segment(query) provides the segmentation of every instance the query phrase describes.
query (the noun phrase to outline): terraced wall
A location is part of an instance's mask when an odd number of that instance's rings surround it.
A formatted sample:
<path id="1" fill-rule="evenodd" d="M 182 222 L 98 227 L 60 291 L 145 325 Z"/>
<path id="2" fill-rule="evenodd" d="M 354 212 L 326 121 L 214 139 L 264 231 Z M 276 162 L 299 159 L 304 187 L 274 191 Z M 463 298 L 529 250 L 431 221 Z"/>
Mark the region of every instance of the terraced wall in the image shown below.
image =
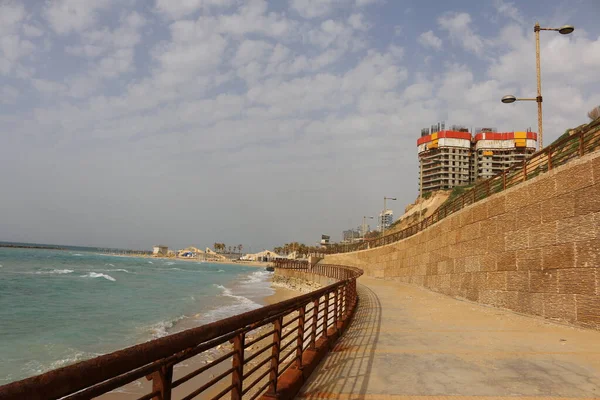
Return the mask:
<path id="1" fill-rule="evenodd" d="M 325 256 L 324 263 L 359 267 L 368 275 L 421 286 L 451 296 L 561 322 L 600 329 L 600 152 L 595 152 L 549 171 L 523 183 L 478 202 L 436 223 L 425 230 L 398 242 L 367 250 Z"/>

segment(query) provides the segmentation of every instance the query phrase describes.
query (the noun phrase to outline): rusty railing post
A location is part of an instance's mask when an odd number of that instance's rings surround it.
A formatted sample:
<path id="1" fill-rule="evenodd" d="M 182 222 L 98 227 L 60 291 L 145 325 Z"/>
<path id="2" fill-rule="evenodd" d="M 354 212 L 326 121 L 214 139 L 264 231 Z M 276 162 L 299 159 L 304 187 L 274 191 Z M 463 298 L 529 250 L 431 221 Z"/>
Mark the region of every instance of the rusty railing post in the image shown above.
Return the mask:
<path id="1" fill-rule="evenodd" d="M 549 150 L 547 152 L 547 158 L 548 170 L 549 172 L 552 168 L 552 151 L 550 147 Z"/>
<path id="2" fill-rule="evenodd" d="M 526 181 L 527 179 L 527 162 L 525 161 L 523 161 L 523 168 L 522 166 L 523 174 L 523 181 Z"/>
<path id="3" fill-rule="evenodd" d="M 275 320 L 274 325 L 273 342 L 271 358 L 269 379 L 269 388 L 266 394 L 269 397 L 275 398 L 277 395 L 277 384 L 278 376 L 279 358 L 281 346 L 282 327 L 283 323 L 283 317 L 279 317 L 279 318 Z"/>
<path id="4" fill-rule="evenodd" d="M 579 157 L 582 157 L 584 154 L 584 141 L 583 132 L 580 132 L 579 137 Z"/>
<path id="5" fill-rule="evenodd" d="M 304 305 L 299 309 L 298 330 L 297 348 L 296 353 L 296 369 L 302 369 L 302 357 L 304 342 L 304 332 L 306 305 Z"/>
<path id="6" fill-rule="evenodd" d="M 325 305 L 324 309 L 323 330 L 324 337 L 327 338 L 327 329 L 329 314 L 329 293 L 325 293 Z"/>
<path id="7" fill-rule="evenodd" d="M 233 387 L 231 393 L 231 400 L 242 400 L 243 384 L 244 351 L 245 333 L 243 332 L 233 337 L 233 345 L 235 353 L 234 352 L 232 363 L 233 370 L 232 375 L 232 383 Z"/>
<path id="8" fill-rule="evenodd" d="M 506 170 L 503 170 L 502 175 L 503 186 L 503 190 L 506 190 Z"/>
<path id="9" fill-rule="evenodd" d="M 316 347 L 316 336 L 318 315 L 319 305 L 319 299 L 318 299 L 313 302 L 313 315 L 312 326 L 310 342 L 309 348 L 313 351 Z"/>
<path id="10" fill-rule="evenodd" d="M 335 291 L 334 292 L 334 305 L 333 303 L 334 308 L 333 313 L 334 317 L 333 324 L 336 331 L 338 330 L 338 323 L 339 319 L 338 314 L 338 295 L 339 287 L 336 287 Z"/>
<path id="11" fill-rule="evenodd" d="M 155 400 L 171 400 L 171 388 L 173 371 L 173 367 L 171 366 L 163 366 L 157 371 L 147 377 L 148 380 L 152 380 L 152 393 L 157 391 L 160 393 L 152 399 Z"/>

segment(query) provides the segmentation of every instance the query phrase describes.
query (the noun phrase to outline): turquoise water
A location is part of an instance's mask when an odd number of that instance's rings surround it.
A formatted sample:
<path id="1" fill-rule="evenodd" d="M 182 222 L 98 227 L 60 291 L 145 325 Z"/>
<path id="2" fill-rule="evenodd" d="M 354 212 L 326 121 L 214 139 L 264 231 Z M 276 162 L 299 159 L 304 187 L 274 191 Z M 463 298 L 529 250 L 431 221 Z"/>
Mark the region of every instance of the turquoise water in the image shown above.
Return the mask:
<path id="1" fill-rule="evenodd" d="M 273 293 L 269 283 L 269 272 L 245 266 L 157 259 L 109 256 L 86 252 L 27 249 L 0 249 L 0 384 L 20 379 L 148 340 L 260 307 L 265 297 Z"/>

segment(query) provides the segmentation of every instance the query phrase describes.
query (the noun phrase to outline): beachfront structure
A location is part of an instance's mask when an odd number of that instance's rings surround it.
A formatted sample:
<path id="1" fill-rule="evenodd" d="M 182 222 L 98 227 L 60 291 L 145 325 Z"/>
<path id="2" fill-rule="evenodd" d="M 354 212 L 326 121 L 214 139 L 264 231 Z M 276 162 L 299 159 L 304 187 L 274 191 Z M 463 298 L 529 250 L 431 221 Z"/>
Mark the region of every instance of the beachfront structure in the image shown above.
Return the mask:
<path id="1" fill-rule="evenodd" d="M 393 222 L 393 211 L 389 209 L 383 211 L 383 212 L 379 214 L 378 223 L 378 228 L 381 232 L 382 226 L 386 229 L 390 228 Z"/>
<path id="2" fill-rule="evenodd" d="M 419 161 L 419 193 L 441 190 L 447 190 L 457 186 L 469 185 L 480 179 L 486 179 L 499 173 L 515 164 L 519 163 L 535 152 L 537 145 L 537 134 L 533 132 L 514 132 L 498 133 L 492 128 L 484 128 L 476 130 L 474 137 L 468 129 L 458 126 L 454 126 L 449 130 L 444 130 L 444 124 L 421 130 L 421 136 L 417 141 L 417 145 Z"/>
<path id="3" fill-rule="evenodd" d="M 153 253 L 151 253 L 155 256 L 167 256 L 169 251 L 168 248 L 168 246 L 162 245 L 157 245 L 153 246 Z"/>
<path id="4" fill-rule="evenodd" d="M 258 253 L 252 254 L 247 254 L 241 257 L 240 260 L 245 261 L 250 261 L 269 262 L 276 259 L 282 259 L 286 258 L 281 256 L 276 253 L 269 250 L 265 250 L 263 251 Z"/>

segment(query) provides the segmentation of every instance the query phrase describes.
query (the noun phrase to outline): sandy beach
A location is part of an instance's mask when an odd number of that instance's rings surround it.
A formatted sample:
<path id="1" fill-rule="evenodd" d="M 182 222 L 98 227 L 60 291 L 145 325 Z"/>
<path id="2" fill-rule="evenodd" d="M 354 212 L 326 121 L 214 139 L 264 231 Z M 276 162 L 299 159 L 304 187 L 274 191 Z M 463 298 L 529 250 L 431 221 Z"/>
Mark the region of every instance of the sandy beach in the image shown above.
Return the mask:
<path id="1" fill-rule="evenodd" d="M 158 260 L 177 261 L 181 261 L 201 263 L 210 263 L 221 264 L 238 265 L 265 268 L 274 264 L 271 262 L 250 261 L 234 260 L 208 260 L 206 261 L 199 258 L 173 257 L 159 256 L 149 255 L 127 254 L 109 254 L 101 253 L 101 254 L 119 257 L 144 258 L 151 260 L 157 259 Z"/>
<path id="2" fill-rule="evenodd" d="M 213 349 L 184 361 L 174 367 L 173 380 L 183 377 L 232 350 L 232 345 L 228 342 Z M 224 361 L 190 380 L 173 390 L 173 398 L 177 399 L 185 396 L 220 374 L 228 370 L 231 366 L 230 357 Z M 280 280 L 276 283 L 271 283 L 274 293 L 264 298 L 263 304 L 267 305 L 276 303 L 299 295 L 315 289 L 313 285 L 302 287 L 296 283 L 288 285 Z M 99 397 L 108 400 L 128 400 L 135 399 L 151 391 L 151 382 L 142 379 Z M 231 377 L 228 375 L 212 388 L 203 393 L 199 398 L 209 398 L 214 396 L 229 385 Z M 246 357 L 251 354 L 257 349 L 263 348 L 273 338 L 269 336 L 246 349 Z M 246 335 L 246 340 L 249 341 L 272 328 L 270 324 Z M 249 369 L 269 357 L 270 352 L 266 351 L 247 365 Z M 256 377 L 260 376 L 261 371 L 266 371 L 266 365 L 256 373 L 251 376 Z M 264 265 L 253 265 L 259 267 L 264 267 Z"/>

